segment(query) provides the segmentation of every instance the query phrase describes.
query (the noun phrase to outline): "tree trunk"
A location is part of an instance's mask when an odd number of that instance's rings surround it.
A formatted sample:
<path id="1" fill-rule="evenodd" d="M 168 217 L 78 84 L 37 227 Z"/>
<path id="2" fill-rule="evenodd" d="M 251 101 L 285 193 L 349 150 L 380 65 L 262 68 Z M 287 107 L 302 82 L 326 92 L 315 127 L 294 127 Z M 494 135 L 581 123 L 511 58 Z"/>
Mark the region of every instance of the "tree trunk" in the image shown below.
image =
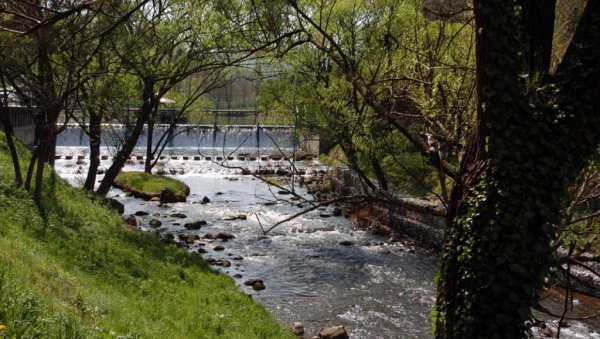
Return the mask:
<path id="1" fill-rule="evenodd" d="M 153 117 L 151 117 L 148 122 L 147 127 L 147 139 L 146 152 L 145 167 L 144 169 L 145 173 L 151 173 L 153 167 L 152 163 L 153 157 L 153 146 L 154 124 Z"/>
<path id="2" fill-rule="evenodd" d="M 151 114 L 157 104 L 157 99 L 154 90 L 154 83 L 151 81 L 147 81 L 144 85 L 143 104 L 141 110 L 136 119 L 136 122 L 133 129 L 126 139 L 122 147 L 113 160 L 113 163 L 106 172 L 104 177 L 96 193 L 103 196 L 108 193 L 114 181 L 132 152 L 143 130 L 144 126 Z"/>
<path id="3" fill-rule="evenodd" d="M 52 141 L 51 140 L 53 132 L 51 126 L 46 126 L 43 128 L 41 128 L 40 137 L 40 141 L 38 147 L 36 172 L 35 176 L 34 197 L 34 202 L 39 205 L 42 200 L 43 176 L 45 164 L 48 160 L 48 155 L 49 147 Z"/>
<path id="4" fill-rule="evenodd" d="M 26 178 L 24 184 L 24 189 L 28 191 L 30 190 L 33 173 L 38 156 L 39 152 L 39 141 L 38 144 L 32 153 L 32 155 L 30 159 L 29 165 L 27 169 L 27 173 Z"/>
<path id="5" fill-rule="evenodd" d="M 379 188 L 384 191 L 387 191 L 389 187 L 388 186 L 387 180 L 385 174 L 385 173 L 378 159 L 372 157 L 371 160 L 371 164 L 373 168 L 374 172 L 379 184 Z"/>
<path id="6" fill-rule="evenodd" d="M 475 1 L 477 44 L 477 71 L 478 109 L 476 130 L 468 145 L 449 201 L 446 237 L 442 252 L 438 284 L 438 298 L 434 314 L 436 338 L 466 338 L 470 337 L 515 338 L 527 336 L 526 321 L 531 319 L 531 307 L 536 301 L 552 260 L 551 242 L 554 236 L 564 195 L 590 155 L 596 150 L 600 139 L 600 109 L 593 102 L 600 92 L 600 68 L 597 63 L 600 53 L 600 3 L 590 1 L 564 61 L 565 68 L 553 77 L 545 77 L 547 45 L 533 40 L 546 40 L 552 29 L 542 34 L 537 28 L 533 33 L 529 21 L 541 19 L 532 13 L 553 5 L 551 1 L 534 3 L 540 8 L 523 12 L 524 2 L 517 1 L 520 6 L 504 0 Z M 552 80 L 553 84 L 541 82 L 545 78 Z M 550 26 L 545 17 L 542 25 Z"/>
<path id="7" fill-rule="evenodd" d="M 95 186 L 97 171 L 100 164 L 101 129 L 102 115 L 95 112 L 90 112 L 89 132 L 90 150 L 90 158 L 89 156 L 90 163 L 86 180 L 83 187 L 89 191 L 93 191 Z"/>
<path id="8" fill-rule="evenodd" d="M 12 161 L 15 175 L 15 182 L 17 186 L 21 186 L 23 183 L 20 166 L 18 154 L 13 140 L 13 133 L 12 124 L 10 120 L 9 112 L 5 103 L 4 107 L 4 111 L 0 115 L 2 120 L 1 121 L 6 138 Z"/>

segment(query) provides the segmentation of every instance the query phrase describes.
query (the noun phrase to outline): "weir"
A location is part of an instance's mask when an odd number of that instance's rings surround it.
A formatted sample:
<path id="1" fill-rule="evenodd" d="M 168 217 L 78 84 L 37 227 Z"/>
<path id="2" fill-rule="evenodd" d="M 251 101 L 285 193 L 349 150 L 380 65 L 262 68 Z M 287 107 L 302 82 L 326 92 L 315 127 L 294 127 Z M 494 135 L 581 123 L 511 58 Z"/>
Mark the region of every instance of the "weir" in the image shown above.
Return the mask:
<path id="1" fill-rule="evenodd" d="M 241 153 L 248 152 L 264 154 L 284 152 L 285 153 L 292 153 L 294 149 L 312 152 L 314 141 L 308 141 L 306 137 L 299 138 L 295 135 L 293 127 L 272 125 L 267 126 L 255 125 L 177 125 L 173 130 L 169 131 L 169 125 L 163 124 L 154 125 L 153 143 L 155 147 L 163 135 L 168 140 L 165 150 L 165 154 L 175 154 L 188 155 L 200 153 L 210 155 L 215 155 L 221 153 Z M 78 124 L 69 124 L 57 137 L 57 147 L 79 148 L 84 154 L 89 146 L 89 138 Z M 102 129 L 102 147 L 112 149 L 119 146 L 126 136 L 127 130 L 124 125 L 114 124 L 103 124 Z M 136 145 L 136 153 L 145 150 L 148 134 L 146 125 Z"/>

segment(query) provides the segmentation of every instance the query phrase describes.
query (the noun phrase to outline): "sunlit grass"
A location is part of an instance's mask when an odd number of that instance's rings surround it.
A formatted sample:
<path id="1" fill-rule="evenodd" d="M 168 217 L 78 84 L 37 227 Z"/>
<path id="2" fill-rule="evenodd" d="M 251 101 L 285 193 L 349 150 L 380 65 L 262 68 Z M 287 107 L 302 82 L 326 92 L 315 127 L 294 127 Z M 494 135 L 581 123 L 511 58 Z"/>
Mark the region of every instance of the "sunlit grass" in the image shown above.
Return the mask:
<path id="1" fill-rule="evenodd" d="M 239 290 L 230 277 L 214 272 L 198 255 L 189 254 L 185 250 L 163 244 L 157 235 L 130 231 L 123 227 L 121 217 L 101 204 L 100 200 L 92 201 L 88 193 L 72 188 L 54 174 L 48 173 L 44 188 L 44 202 L 39 207 L 34 204 L 29 193 L 13 185 L 12 167 L 4 141 L 4 135 L 0 134 L 0 241 L 0 324 L 7 327 L 1 332 L 8 337 L 71 338 L 110 337 L 139 338 L 284 338 L 292 337 L 265 309 Z M 20 144 L 19 149 L 24 165 L 28 152 Z"/>
<path id="2" fill-rule="evenodd" d="M 169 189 L 176 195 L 187 196 L 189 193 L 189 187 L 184 183 L 175 179 L 163 176 L 150 174 L 142 172 L 121 172 L 117 177 L 115 181 L 118 185 L 123 187 L 127 190 L 139 192 L 148 196 L 156 196 L 160 195 L 161 191 L 165 189 Z"/>

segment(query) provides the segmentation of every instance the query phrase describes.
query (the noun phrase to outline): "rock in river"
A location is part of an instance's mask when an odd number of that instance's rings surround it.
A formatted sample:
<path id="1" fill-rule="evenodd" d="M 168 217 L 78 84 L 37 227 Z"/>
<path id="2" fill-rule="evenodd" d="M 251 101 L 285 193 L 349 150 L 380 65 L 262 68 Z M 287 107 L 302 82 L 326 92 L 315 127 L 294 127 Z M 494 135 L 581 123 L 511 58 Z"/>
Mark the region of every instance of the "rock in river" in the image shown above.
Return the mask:
<path id="1" fill-rule="evenodd" d="M 176 193 L 169 189 L 163 189 L 160 194 L 159 200 L 160 199 L 160 204 L 172 203 L 181 202 L 185 202 L 186 200 L 186 195 L 177 195 Z"/>
<path id="2" fill-rule="evenodd" d="M 201 228 L 202 226 L 207 225 L 207 222 L 203 220 L 199 220 L 201 221 L 197 221 L 189 223 L 184 224 L 184 227 L 189 230 L 197 230 Z"/>
<path id="3" fill-rule="evenodd" d="M 175 214 L 171 214 L 170 216 L 176 218 L 187 218 L 187 215 L 186 215 L 182 213 L 173 213 Z"/>
<path id="4" fill-rule="evenodd" d="M 348 339 L 349 337 L 347 332 L 344 327 L 345 326 L 339 325 L 341 326 L 334 326 L 321 329 L 318 333 L 318 337 L 322 339 Z"/>
<path id="5" fill-rule="evenodd" d="M 136 211 L 135 214 L 135 216 L 145 216 L 149 215 L 149 213 L 144 211 Z"/>
<path id="6" fill-rule="evenodd" d="M 204 196 L 201 202 L 201 204 L 207 204 L 211 202 L 209 198 L 205 196 Z"/>
<path id="7" fill-rule="evenodd" d="M 225 241 L 236 238 L 234 234 L 221 232 L 215 236 L 216 239 L 220 239 Z"/>
<path id="8" fill-rule="evenodd" d="M 223 219 L 224 220 L 230 221 L 237 220 L 247 220 L 247 216 L 244 214 L 238 214 L 240 215 L 229 216 Z"/>
<path id="9" fill-rule="evenodd" d="M 213 248 L 215 252 L 216 251 L 222 251 L 226 248 L 222 247 L 224 246 L 218 245 Z"/>
<path id="10" fill-rule="evenodd" d="M 152 219 L 151 221 L 150 219 L 149 225 L 154 228 L 160 227 L 162 224 L 162 222 L 156 219 Z"/>
<path id="11" fill-rule="evenodd" d="M 292 333 L 293 334 L 297 336 L 303 336 L 304 334 L 304 328 L 302 324 L 298 322 L 293 322 L 290 326 L 289 328 Z"/>
<path id="12" fill-rule="evenodd" d="M 264 282 L 260 279 L 249 279 L 244 282 L 245 285 L 250 286 L 255 290 L 261 290 L 265 289 L 265 287 Z"/>
<path id="13" fill-rule="evenodd" d="M 180 240 L 184 241 L 185 243 L 190 244 L 194 242 L 195 241 L 200 239 L 199 235 L 195 234 L 196 235 L 185 234 L 183 233 L 179 235 Z"/>
<path id="14" fill-rule="evenodd" d="M 124 212 L 124 204 L 113 198 L 107 198 L 107 201 L 110 207 L 115 210 L 120 214 L 122 215 Z"/>
<path id="15" fill-rule="evenodd" d="M 133 227 L 137 227 L 137 220 L 134 215 L 130 215 L 126 218 L 124 218 L 125 223 L 130 226 Z"/>
<path id="16" fill-rule="evenodd" d="M 252 285 L 252 288 L 257 291 L 260 290 L 264 290 L 266 288 L 264 284 L 261 282 L 256 282 L 256 283 Z"/>
<path id="17" fill-rule="evenodd" d="M 221 259 L 217 260 L 213 258 L 206 259 L 209 264 L 210 265 L 217 266 L 221 266 L 227 268 L 227 267 L 231 267 L 231 262 L 227 261 L 229 260 Z"/>

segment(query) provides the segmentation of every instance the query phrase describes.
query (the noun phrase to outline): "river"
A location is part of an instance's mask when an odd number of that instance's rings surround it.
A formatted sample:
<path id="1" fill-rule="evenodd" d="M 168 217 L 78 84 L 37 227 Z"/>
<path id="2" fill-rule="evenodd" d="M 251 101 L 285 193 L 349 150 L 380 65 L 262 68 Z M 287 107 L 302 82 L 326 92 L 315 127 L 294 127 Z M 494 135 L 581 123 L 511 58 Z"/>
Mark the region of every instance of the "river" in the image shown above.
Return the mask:
<path id="1" fill-rule="evenodd" d="M 262 234 L 261 227 L 266 228 L 308 207 L 306 203 L 302 204 L 250 175 L 242 175 L 240 168 L 284 168 L 290 164 L 284 160 L 260 160 L 260 156 L 253 161 L 232 160 L 227 163 L 231 168 L 226 168 L 208 160 L 167 159 L 159 165 L 168 173 L 173 169 L 173 177 L 185 182 L 192 190 L 187 202 L 161 206 L 157 203 L 143 201 L 129 196 L 115 188 L 108 194 L 125 204 L 125 216 L 142 210 L 150 215 L 136 217 L 141 229 L 175 235 L 175 240 L 183 239 L 183 235 L 199 235 L 200 239 L 188 244 L 189 252 L 203 251 L 202 257 L 229 263 L 215 268 L 232 277 L 241 288 L 266 307 L 286 326 L 295 321 L 303 324 L 307 337 L 314 336 L 321 327 L 344 324 L 352 338 L 431 338 L 431 312 L 435 299 L 434 275 L 436 268 L 436 257 L 412 249 L 408 243 L 389 241 L 388 237 L 374 234 L 354 224 L 344 216 L 334 216 L 334 206 L 323 207 L 296 218 L 277 227 L 266 236 Z M 86 160 L 77 160 L 77 155 L 85 152 L 81 146 L 69 144 L 58 148 L 57 154 L 62 155 L 56 162 L 57 173 L 75 185 L 81 185 L 86 172 Z M 600 338 L 599 334 L 584 324 L 578 324 L 562 331 L 562 337 L 583 338 Z M 312 178 L 322 175 L 326 168 L 315 160 L 296 162 L 296 166 Z M 244 284 L 245 280 L 254 278 L 263 280 L 266 288 L 257 292 Z M 200 220 L 208 222 L 200 230 L 190 231 L 183 228 L 185 223 Z M 301 196 L 309 200 L 314 198 L 295 182 L 293 188 Z M 131 161 L 124 170 L 141 170 L 144 166 L 138 161 Z M 209 239 L 220 232 L 236 236 L 232 240 Z M 152 228 L 149 223 L 153 218 L 162 222 L 161 228 Z M 103 160 L 100 168 L 108 168 L 110 160 Z M 292 182 L 288 180 L 279 183 L 291 189 Z M 186 218 L 172 217 L 178 213 L 184 214 Z M 210 203 L 202 204 L 203 197 L 210 199 Z M 63 155 L 75 156 L 67 161 Z"/>

